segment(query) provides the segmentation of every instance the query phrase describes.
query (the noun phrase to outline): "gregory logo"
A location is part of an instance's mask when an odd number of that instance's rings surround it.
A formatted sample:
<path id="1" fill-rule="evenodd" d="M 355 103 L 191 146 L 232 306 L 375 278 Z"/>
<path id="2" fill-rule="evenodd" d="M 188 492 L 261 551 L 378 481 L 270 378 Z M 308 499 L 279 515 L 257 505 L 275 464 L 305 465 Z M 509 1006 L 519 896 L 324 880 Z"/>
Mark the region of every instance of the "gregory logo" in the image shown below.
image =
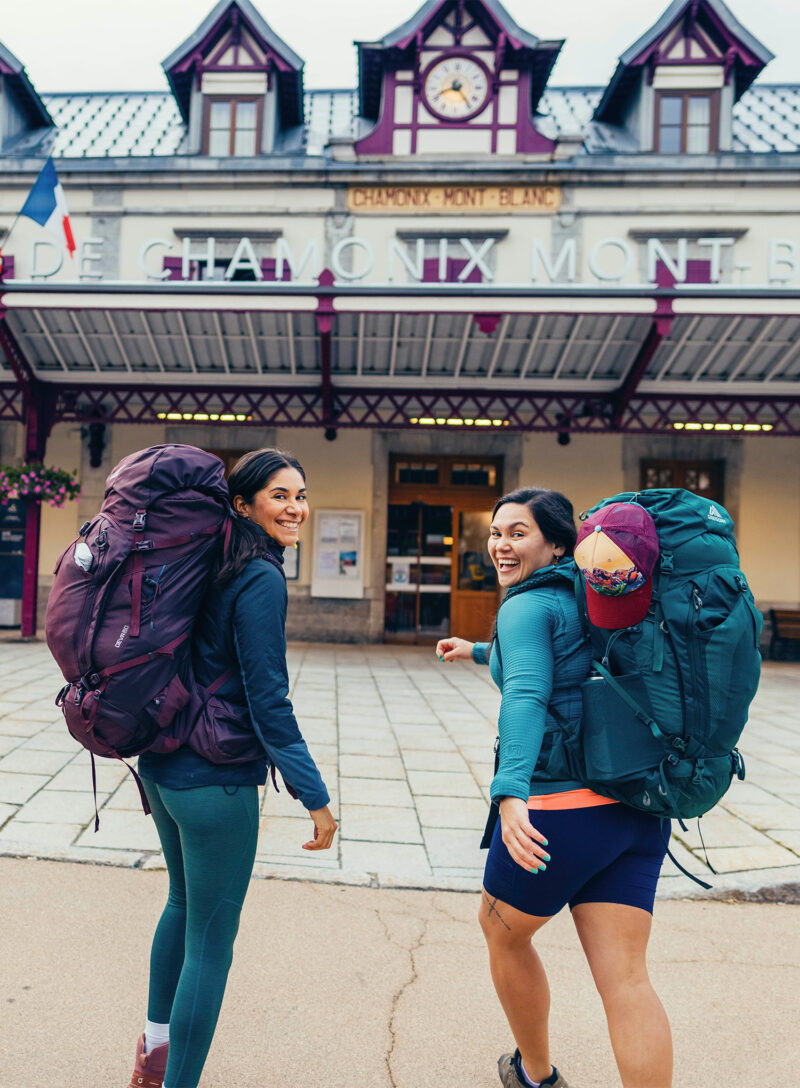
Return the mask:
<path id="1" fill-rule="evenodd" d="M 122 629 L 118 638 L 115 644 L 115 648 L 120 649 L 128 633 L 129 629 L 129 625 L 126 624 Z"/>
<path id="2" fill-rule="evenodd" d="M 726 519 L 713 504 L 711 506 L 707 516 L 707 520 L 711 520 L 720 523 L 725 524 Z"/>

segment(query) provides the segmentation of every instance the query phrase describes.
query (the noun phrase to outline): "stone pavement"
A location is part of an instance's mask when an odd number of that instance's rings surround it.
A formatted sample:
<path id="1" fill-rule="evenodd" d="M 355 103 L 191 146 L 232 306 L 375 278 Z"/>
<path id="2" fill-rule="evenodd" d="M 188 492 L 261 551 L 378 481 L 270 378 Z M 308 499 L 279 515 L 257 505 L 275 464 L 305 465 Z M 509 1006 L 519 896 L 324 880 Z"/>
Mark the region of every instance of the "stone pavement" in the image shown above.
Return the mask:
<path id="1" fill-rule="evenodd" d="M 289 655 L 293 700 L 303 733 L 329 787 L 341 830 L 330 854 L 310 855 L 299 848 L 309 837 L 309 820 L 297 801 L 271 788 L 264 793 L 256 876 L 373 886 L 468 891 L 479 889 L 484 856 L 477 847 L 486 815 L 499 696 L 486 669 L 463 663 L 442 665 L 430 648 L 294 644 Z M 154 869 L 164 866 L 153 822 L 142 815 L 134 782 L 123 766 L 98 760 L 99 833 L 93 831 L 94 811 L 88 755 L 73 742 L 53 701 L 62 680 L 43 643 L 0 642 L 0 854 Z M 721 804 L 701 821 L 706 852 L 719 877 L 710 877 L 717 894 L 800 884 L 800 664 L 767 663 L 741 747 L 747 764 L 747 781 L 734 783 Z M 675 831 L 672 851 L 689 870 L 707 876 L 696 821 L 687 832 Z M 666 861 L 659 892 L 662 897 L 705 894 Z"/>

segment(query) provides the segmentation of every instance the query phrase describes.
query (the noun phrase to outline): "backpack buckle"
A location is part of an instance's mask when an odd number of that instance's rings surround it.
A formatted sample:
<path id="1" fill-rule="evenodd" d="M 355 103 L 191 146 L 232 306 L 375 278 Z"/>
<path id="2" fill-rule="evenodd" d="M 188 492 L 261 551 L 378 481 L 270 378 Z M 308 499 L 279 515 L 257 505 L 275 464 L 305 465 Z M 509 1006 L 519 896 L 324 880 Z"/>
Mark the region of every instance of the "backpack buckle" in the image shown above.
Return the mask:
<path id="1" fill-rule="evenodd" d="M 133 526 L 134 530 L 140 531 L 145 528 L 146 520 L 146 511 L 138 510 L 134 516 L 133 521 Z"/>
<path id="2" fill-rule="evenodd" d="M 137 541 L 135 545 L 135 551 L 147 551 L 155 549 L 155 542 L 151 539 Z"/>
<path id="3" fill-rule="evenodd" d="M 671 746 L 681 752 L 685 751 L 687 747 L 686 741 L 682 738 L 678 736 L 672 737 Z"/>
<path id="4" fill-rule="evenodd" d="M 660 558 L 660 568 L 661 572 L 667 574 L 672 572 L 674 564 L 672 553 L 666 552 L 662 552 Z"/>

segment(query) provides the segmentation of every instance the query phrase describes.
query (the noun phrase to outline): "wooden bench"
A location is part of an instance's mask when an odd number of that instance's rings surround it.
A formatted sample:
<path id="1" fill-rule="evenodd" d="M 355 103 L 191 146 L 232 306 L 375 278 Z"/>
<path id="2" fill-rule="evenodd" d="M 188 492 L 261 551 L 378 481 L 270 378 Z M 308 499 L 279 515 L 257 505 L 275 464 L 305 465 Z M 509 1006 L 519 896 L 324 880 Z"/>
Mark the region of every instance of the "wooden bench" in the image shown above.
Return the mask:
<path id="1" fill-rule="evenodd" d="M 775 659 L 777 644 L 792 640 L 800 641 L 800 609 L 770 609 L 769 616 L 772 628 L 768 654 L 770 659 Z"/>

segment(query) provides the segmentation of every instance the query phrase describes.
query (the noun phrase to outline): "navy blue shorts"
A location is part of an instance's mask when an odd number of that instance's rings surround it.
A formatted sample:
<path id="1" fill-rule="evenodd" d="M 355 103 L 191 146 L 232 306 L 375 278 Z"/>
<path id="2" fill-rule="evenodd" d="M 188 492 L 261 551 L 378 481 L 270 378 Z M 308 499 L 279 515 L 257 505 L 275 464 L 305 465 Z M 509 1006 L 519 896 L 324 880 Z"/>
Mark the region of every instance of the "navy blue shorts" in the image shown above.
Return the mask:
<path id="1" fill-rule="evenodd" d="M 549 841 L 545 851 L 551 856 L 546 869 L 534 874 L 524 869 L 512 859 L 501 837 L 501 821 L 496 824 L 485 867 L 484 888 L 488 894 L 529 915 L 544 917 L 553 916 L 567 904 L 572 908 L 578 904 L 592 902 L 615 903 L 638 907 L 652 913 L 657 881 L 670 836 L 670 822 L 638 811 L 620 803 L 583 808 L 530 810 L 531 823 Z"/>

